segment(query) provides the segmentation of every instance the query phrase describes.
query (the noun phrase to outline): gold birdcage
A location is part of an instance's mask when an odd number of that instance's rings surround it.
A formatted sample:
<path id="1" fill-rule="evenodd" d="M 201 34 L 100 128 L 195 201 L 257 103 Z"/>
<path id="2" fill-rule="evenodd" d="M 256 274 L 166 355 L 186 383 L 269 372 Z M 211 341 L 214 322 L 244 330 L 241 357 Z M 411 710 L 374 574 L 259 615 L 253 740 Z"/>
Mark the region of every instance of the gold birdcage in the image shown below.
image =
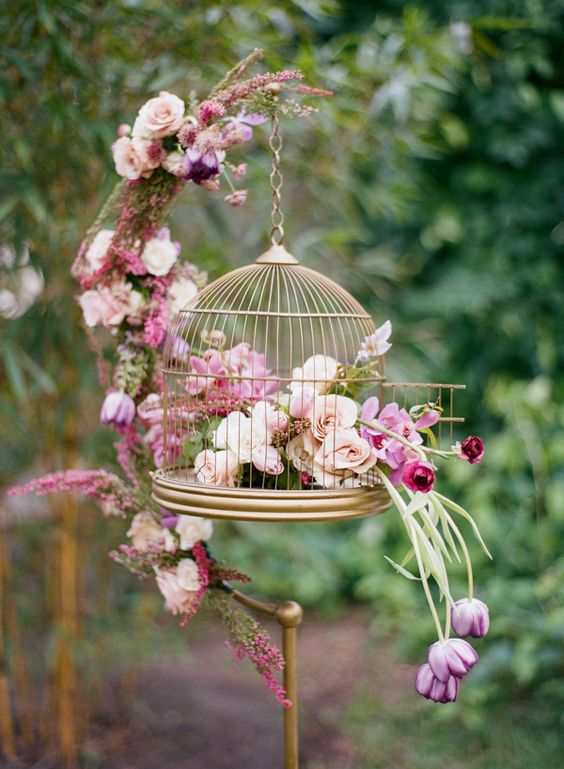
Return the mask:
<path id="1" fill-rule="evenodd" d="M 283 217 L 280 210 L 281 177 L 278 168 L 281 143 L 276 122 L 270 143 L 273 154 L 273 202 L 271 247 L 250 265 L 226 274 L 202 290 L 180 313 L 169 330 L 163 352 L 164 465 L 153 476 L 153 499 L 170 511 L 208 517 L 268 521 L 320 521 L 360 517 L 382 512 L 391 506 L 390 497 L 374 472 L 335 470 L 329 443 L 320 456 L 313 435 L 321 407 L 330 424 L 336 410 L 346 407 L 349 427 L 356 423 L 357 412 L 350 416 L 351 406 L 338 398 L 354 393 L 359 401 L 375 395 L 382 404 L 396 399 L 403 407 L 424 403 L 440 406 L 439 439 L 446 423 L 451 441 L 454 418 L 453 397 L 457 385 L 386 383 L 382 356 L 372 357 L 369 366 L 358 367 L 358 355 L 365 340 L 376 332 L 376 325 L 360 304 L 345 290 L 325 276 L 302 265 L 283 247 Z"/>

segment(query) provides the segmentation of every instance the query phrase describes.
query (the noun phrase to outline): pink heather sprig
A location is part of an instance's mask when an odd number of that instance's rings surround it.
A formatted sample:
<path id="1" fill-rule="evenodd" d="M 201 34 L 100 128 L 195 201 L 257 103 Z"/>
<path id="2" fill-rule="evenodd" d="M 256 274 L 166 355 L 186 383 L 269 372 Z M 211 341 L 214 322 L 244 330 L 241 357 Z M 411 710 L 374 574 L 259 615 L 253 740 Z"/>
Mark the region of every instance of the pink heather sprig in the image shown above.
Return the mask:
<path id="1" fill-rule="evenodd" d="M 198 113 L 198 120 L 200 124 L 205 125 L 209 124 L 214 118 L 219 118 L 224 116 L 226 111 L 225 106 L 219 102 L 209 101 L 204 101 L 200 106 Z"/>
<path id="2" fill-rule="evenodd" d="M 192 555 L 198 568 L 198 577 L 200 586 L 192 602 L 188 611 L 184 613 L 180 625 L 183 629 L 187 625 L 190 620 L 198 611 L 205 594 L 210 584 L 210 567 L 212 562 L 208 556 L 205 548 L 200 541 L 192 547 Z"/>
<path id="3" fill-rule="evenodd" d="M 122 431 L 122 436 L 121 440 L 114 443 L 114 448 L 116 451 L 116 458 L 124 474 L 135 488 L 139 488 L 139 479 L 136 470 L 137 463 L 144 458 L 146 459 L 146 448 L 134 422 L 127 430 Z"/>
<path id="4" fill-rule="evenodd" d="M 68 470 L 54 472 L 30 481 L 22 486 L 9 488 L 7 493 L 11 496 L 17 496 L 34 493 L 38 496 L 42 496 L 55 493 L 76 493 L 95 498 L 102 506 L 105 514 L 123 517 L 128 513 L 134 513 L 139 510 L 140 502 L 138 495 L 121 479 L 116 475 L 103 470 Z"/>
<path id="5" fill-rule="evenodd" d="M 247 657 L 261 676 L 269 690 L 273 692 L 278 702 L 285 708 L 291 707 L 292 703 L 287 697 L 285 690 L 276 677 L 275 672 L 282 672 L 285 662 L 280 650 L 272 643 L 269 635 L 265 631 L 257 633 L 249 642 L 241 640 L 237 644 L 229 640 L 226 643 L 232 650 L 236 658 L 241 660 Z"/>
<path id="6" fill-rule="evenodd" d="M 282 83 L 293 80 L 299 80 L 303 79 L 303 73 L 299 71 L 284 70 L 274 73 L 268 73 L 256 75 L 242 82 L 233 84 L 213 95 L 212 103 L 218 103 L 223 105 L 229 107 L 245 99 L 255 92 L 268 86 L 274 83 Z"/>

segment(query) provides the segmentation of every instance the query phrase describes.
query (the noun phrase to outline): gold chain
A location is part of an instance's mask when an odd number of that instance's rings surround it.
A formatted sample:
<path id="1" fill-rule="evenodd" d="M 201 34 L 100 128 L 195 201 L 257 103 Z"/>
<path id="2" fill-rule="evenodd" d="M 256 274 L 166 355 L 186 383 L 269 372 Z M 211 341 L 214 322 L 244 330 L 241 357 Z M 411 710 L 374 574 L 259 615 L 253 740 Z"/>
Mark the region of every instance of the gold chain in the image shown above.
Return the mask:
<path id="1" fill-rule="evenodd" d="M 272 170 L 270 176 L 270 180 L 272 191 L 272 206 L 271 221 L 272 225 L 271 234 L 271 241 L 272 245 L 281 245 L 284 240 L 284 216 L 281 209 L 281 190 L 283 183 L 283 177 L 280 171 L 280 155 L 283 144 L 279 129 L 279 119 L 276 114 L 272 119 L 272 127 L 271 134 L 269 138 L 269 145 L 272 155 Z"/>

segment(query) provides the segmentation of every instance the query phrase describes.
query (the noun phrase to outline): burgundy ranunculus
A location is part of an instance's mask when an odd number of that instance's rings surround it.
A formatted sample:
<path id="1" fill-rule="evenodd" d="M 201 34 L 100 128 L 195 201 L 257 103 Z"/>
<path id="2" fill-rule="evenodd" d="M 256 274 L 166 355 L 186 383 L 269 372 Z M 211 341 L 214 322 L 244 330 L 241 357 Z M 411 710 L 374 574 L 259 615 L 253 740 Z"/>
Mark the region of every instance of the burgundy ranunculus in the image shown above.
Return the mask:
<path id="1" fill-rule="evenodd" d="M 476 638 L 483 637 L 488 633 L 490 622 L 488 606 L 483 602 L 474 598 L 472 599 L 466 598 L 457 601 L 451 611 L 451 617 L 452 625 L 456 633 L 460 636 L 470 636 Z"/>
<path id="2" fill-rule="evenodd" d="M 216 176 L 220 173 L 221 169 L 220 159 L 216 152 L 201 153 L 196 150 L 189 150 L 186 153 L 186 173 L 185 178 L 199 184 Z"/>
<path id="3" fill-rule="evenodd" d="M 112 424 L 119 428 L 122 428 L 131 425 L 135 416 L 136 408 L 134 401 L 129 395 L 123 392 L 111 392 L 107 394 L 100 411 L 100 422 L 104 424 Z"/>
<path id="4" fill-rule="evenodd" d="M 415 680 L 415 688 L 418 693 L 424 697 L 433 701 L 441 703 L 456 702 L 459 689 L 459 679 L 454 676 L 450 676 L 446 682 L 443 682 L 434 675 L 429 664 L 425 663 L 418 669 Z"/>
<path id="5" fill-rule="evenodd" d="M 460 456 L 465 459 L 471 464 L 478 463 L 483 458 L 484 450 L 483 442 L 478 436 L 469 436 L 461 443 Z"/>
<path id="6" fill-rule="evenodd" d="M 433 487 L 435 480 L 435 473 L 432 465 L 428 462 L 416 460 L 405 464 L 402 474 L 402 482 L 406 488 L 415 492 L 419 491 L 427 494 Z"/>

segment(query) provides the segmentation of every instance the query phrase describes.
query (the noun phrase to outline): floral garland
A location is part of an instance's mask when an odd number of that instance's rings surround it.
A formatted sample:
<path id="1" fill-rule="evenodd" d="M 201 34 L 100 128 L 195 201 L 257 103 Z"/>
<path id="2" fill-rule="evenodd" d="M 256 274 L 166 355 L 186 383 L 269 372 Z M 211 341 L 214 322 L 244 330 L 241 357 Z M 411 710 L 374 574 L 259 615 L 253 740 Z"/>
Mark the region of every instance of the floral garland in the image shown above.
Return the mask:
<path id="1" fill-rule="evenodd" d="M 53 473 L 10 490 L 10 494 L 78 492 L 97 499 L 104 514 L 128 518 L 130 544 L 122 544 L 109 555 L 141 578 L 154 577 L 169 613 L 179 616 L 183 627 L 199 609 L 206 595 L 222 617 L 235 655 L 249 658 L 283 707 L 291 704 L 276 677 L 285 664 L 280 652 L 257 622 L 229 601 L 230 581 L 249 582 L 249 577 L 215 560 L 207 544 L 213 533 L 212 521 L 184 515 L 176 516 L 157 506 L 151 499 L 150 470 L 163 464 L 165 451 L 161 397 L 162 379 L 156 364 L 169 322 L 206 282 L 206 276 L 193 265 L 180 260 L 181 245 L 173 240 L 165 222 L 175 199 L 190 181 L 208 191 L 218 191 L 223 180 L 230 188 L 224 200 L 235 208 L 244 204 L 248 192 L 232 185 L 243 177 L 247 166 L 228 161 L 229 150 L 252 139 L 253 128 L 280 112 L 304 116 L 313 111 L 290 98 L 280 101 L 280 94 L 327 95 L 331 92 L 300 85 L 301 73 L 286 70 L 243 78 L 248 68 L 263 56 L 259 49 L 232 69 L 203 102 L 187 104 L 173 93 L 163 92 L 143 104 L 132 127 L 122 124 L 112 150 L 119 183 L 84 239 L 71 270 L 81 289 L 78 301 L 97 356 L 100 382 L 107 390 L 99 418 L 118 432 L 117 458 L 126 479 L 102 470 L 71 470 Z M 468 550 L 454 517 L 466 518 L 487 553 L 472 517 L 460 506 L 433 490 L 435 474 L 434 458 L 460 458 L 474 464 L 483 457 L 483 442 L 473 435 L 445 452 L 423 443 L 441 414 L 433 404 L 421 404 L 408 412 L 393 402 L 381 407 L 376 397 L 357 404 L 358 393 L 342 383 L 370 372 L 377 357 L 390 349 L 391 324 L 387 322 L 362 344 L 354 368 L 343 377 L 339 362 L 316 355 L 296 370 L 286 399 L 274 408 L 264 387 L 260 392 L 247 391 L 244 370 L 264 367 L 264 356 L 244 345 L 225 351 L 222 334 L 210 334 L 208 353 L 192 360 L 187 392 L 208 407 L 217 395 L 213 422 L 205 413 L 206 430 L 194 430 L 199 440 L 186 446 L 179 437 L 179 448 L 192 453 L 197 481 L 233 485 L 241 473 L 288 474 L 288 487 L 354 485 L 369 471 L 386 487 L 399 513 L 412 547 L 402 564 L 391 563 L 402 575 L 421 580 L 439 636 L 416 676 L 416 690 L 425 697 L 438 702 L 456 701 L 460 681 L 479 659 L 467 640 L 449 637 L 452 627 L 459 636 L 483 637 L 489 628 L 488 607 L 473 596 L 473 579 Z M 455 602 L 450 593 L 445 559 L 461 561 L 459 548 L 468 571 L 468 597 Z M 102 346 L 92 330 L 99 326 L 109 332 L 115 363 L 110 380 Z M 433 578 L 446 605 L 446 620 L 441 625 L 429 584 Z M 418 576 L 404 568 L 414 558 Z M 116 223 L 113 229 L 104 228 L 111 216 Z M 315 378 L 315 388 L 303 385 Z"/>

